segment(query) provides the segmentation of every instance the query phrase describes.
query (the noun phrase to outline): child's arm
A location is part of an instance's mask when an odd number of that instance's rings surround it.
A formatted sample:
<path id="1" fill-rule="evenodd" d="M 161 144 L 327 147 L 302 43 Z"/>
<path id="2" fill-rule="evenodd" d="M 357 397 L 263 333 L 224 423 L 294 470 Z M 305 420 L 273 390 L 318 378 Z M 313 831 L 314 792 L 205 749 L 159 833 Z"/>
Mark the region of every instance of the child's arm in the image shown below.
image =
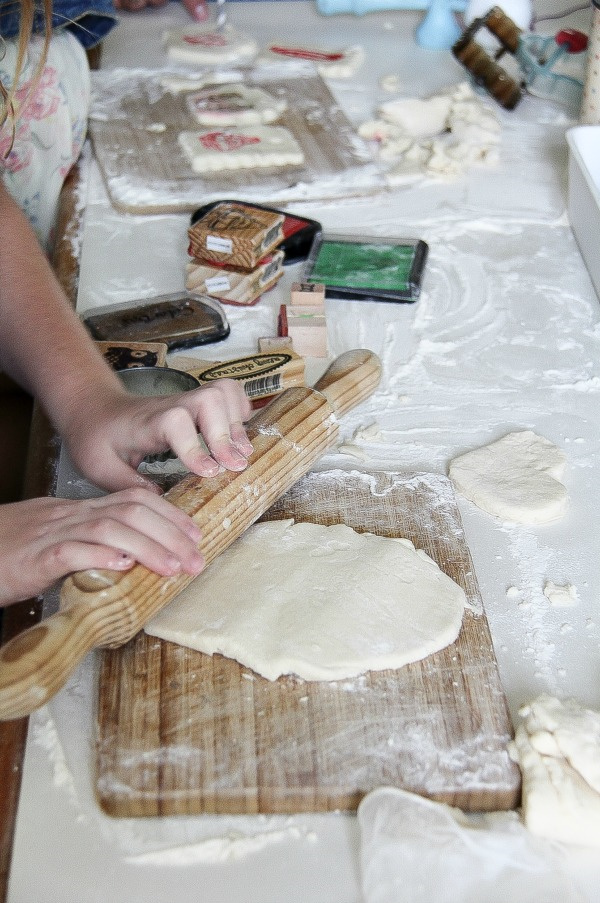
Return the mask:
<path id="1" fill-rule="evenodd" d="M 38 399 L 67 444 L 77 467 L 97 485 L 114 490 L 143 485 L 155 488 L 135 471 L 144 455 L 171 448 L 191 471 L 206 476 L 216 473 L 219 465 L 232 470 L 242 470 L 252 449 L 242 424 L 250 413 L 250 404 L 238 383 L 226 381 L 176 397 L 140 398 L 130 395 L 101 356 L 62 291 L 26 219 L 0 182 L 0 220 L 3 229 L 0 244 L 0 366 Z M 198 430 L 203 436 L 211 454 L 205 452 L 197 439 Z"/>

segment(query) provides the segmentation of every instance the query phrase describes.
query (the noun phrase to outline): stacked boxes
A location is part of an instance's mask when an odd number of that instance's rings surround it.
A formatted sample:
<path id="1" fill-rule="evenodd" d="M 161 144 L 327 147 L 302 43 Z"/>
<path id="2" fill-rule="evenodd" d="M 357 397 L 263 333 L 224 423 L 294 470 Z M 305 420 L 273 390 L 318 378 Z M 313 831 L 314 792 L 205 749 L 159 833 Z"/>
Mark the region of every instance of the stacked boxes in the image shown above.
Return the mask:
<path id="1" fill-rule="evenodd" d="M 211 208 L 188 230 L 190 262 L 186 268 L 186 289 L 206 294 L 226 303 L 248 306 L 256 302 L 262 293 L 276 283 L 283 273 L 284 252 L 277 248 L 283 240 L 284 215 L 238 202 L 223 201 Z"/>
<path id="2" fill-rule="evenodd" d="M 325 286 L 321 283 L 292 283 L 290 305 L 282 305 L 280 309 L 279 326 L 280 334 L 291 338 L 294 349 L 300 356 L 321 357 L 328 357 L 327 333 L 325 311 Z"/>

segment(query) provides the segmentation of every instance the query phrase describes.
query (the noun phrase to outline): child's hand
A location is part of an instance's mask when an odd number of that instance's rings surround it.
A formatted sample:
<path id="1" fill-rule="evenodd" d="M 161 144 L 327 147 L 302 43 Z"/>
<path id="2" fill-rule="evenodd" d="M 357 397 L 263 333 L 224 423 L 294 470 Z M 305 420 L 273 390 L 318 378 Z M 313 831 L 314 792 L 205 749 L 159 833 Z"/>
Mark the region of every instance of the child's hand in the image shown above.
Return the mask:
<path id="1" fill-rule="evenodd" d="M 122 571 L 130 569 L 136 561 L 163 576 L 172 576 L 181 572 L 194 575 L 201 571 L 204 561 L 198 550 L 200 531 L 189 517 L 159 496 L 139 488 L 91 500 L 76 501 L 53 498 L 41 498 L 0 506 L 0 606 L 32 597 L 40 593 L 58 579 L 74 571 L 92 568 L 103 568 Z"/>
<path id="2" fill-rule="evenodd" d="M 113 0 L 114 8 L 133 12 L 137 12 L 147 7 L 159 7 L 165 5 L 168 0 Z M 192 18 L 199 22 L 206 21 L 210 15 L 207 4 L 207 0 L 182 0 L 182 4 Z"/>
<path id="3" fill-rule="evenodd" d="M 214 476 L 221 467 L 233 471 L 242 471 L 247 465 L 247 459 L 253 450 L 242 424 L 251 414 L 250 403 L 242 387 L 235 381 L 222 379 L 210 386 L 173 396 L 144 398 L 121 392 L 84 400 L 73 408 L 69 421 L 60 430 L 78 469 L 97 485 L 112 490 L 144 485 L 152 491 L 158 491 L 152 482 L 141 476 L 136 470 L 144 456 L 172 450 L 190 471 L 201 476 Z M 199 443 L 198 432 L 202 435 L 209 452 Z"/>

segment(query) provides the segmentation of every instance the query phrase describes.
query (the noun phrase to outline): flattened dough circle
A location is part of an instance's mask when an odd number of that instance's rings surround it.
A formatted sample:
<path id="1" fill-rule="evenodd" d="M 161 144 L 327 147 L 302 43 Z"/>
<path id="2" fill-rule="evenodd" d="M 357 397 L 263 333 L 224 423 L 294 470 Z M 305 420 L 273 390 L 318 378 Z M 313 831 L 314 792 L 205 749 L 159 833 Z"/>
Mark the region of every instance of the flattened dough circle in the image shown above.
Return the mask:
<path id="1" fill-rule="evenodd" d="M 281 520 L 254 525 L 215 561 L 183 593 L 148 623 L 146 633 L 210 654 L 219 653 L 236 660 L 270 680 L 289 673 L 308 680 L 333 680 L 356 676 L 367 671 L 396 668 L 421 659 L 453 643 L 460 630 L 466 600 L 463 590 L 423 552 L 415 550 L 411 542 L 369 534 L 360 534 L 343 524 L 330 526 Z"/>

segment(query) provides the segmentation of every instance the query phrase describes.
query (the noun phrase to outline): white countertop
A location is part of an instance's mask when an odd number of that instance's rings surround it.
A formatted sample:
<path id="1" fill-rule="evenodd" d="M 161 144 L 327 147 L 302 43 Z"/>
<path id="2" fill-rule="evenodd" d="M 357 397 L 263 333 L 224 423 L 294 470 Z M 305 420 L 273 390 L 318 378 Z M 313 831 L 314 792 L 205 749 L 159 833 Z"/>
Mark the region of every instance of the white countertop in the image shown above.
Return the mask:
<path id="1" fill-rule="evenodd" d="M 541 527 L 514 526 L 492 518 L 460 498 L 460 508 L 511 713 L 543 691 L 600 709 L 600 556 L 600 434 L 597 411 L 600 392 L 600 306 L 567 221 L 567 128 L 575 124 L 560 108 L 527 96 L 514 112 L 496 109 L 503 125 L 499 167 L 473 170 L 453 182 L 429 182 L 369 198 L 293 205 L 295 212 L 319 219 L 327 230 L 423 238 L 431 247 L 421 297 L 415 305 L 327 302 L 327 317 L 332 357 L 353 347 L 368 347 L 381 356 L 385 381 L 373 398 L 344 418 L 340 429 L 347 440 L 358 427 L 377 422 L 384 439 L 364 445 L 366 461 L 333 452 L 319 463 L 321 468 L 445 471 L 452 457 L 517 429 L 533 429 L 567 452 L 568 514 L 558 523 Z M 92 794 L 94 656 L 89 657 L 67 686 L 48 707 L 32 717 L 18 817 L 8 900 L 12 903 L 163 903 L 196 901 L 238 903 L 360 903 L 359 836 L 353 815 L 112 820 L 100 813 Z M 419 50 L 412 35 L 423 13 L 399 11 L 356 16 L 320 17 L 311 3 L 231 3 L 229 21 L 263 43 L 271 39 L 336 46 L 362 45 L 368 59 L 354 79 L 329 83 L 353 124 L 372 116 L 375 106 L 391 97 L 377 86 L 382 74 L 397 73 L 406 95 L 423 97 L 466 77 L 449 52 Z M 91 163 L 84 230 L 79 309 L 182 289 L 187 215 L 128 216 L 112 210 L 95 165 Z M 185 22 L 183 10 L 172 2 L 164 9 L 126 16 L 106 42 L 102 68 L 165 65 L 160 35 L 168 25 Z M 227 308 L 232 333 L 224 343 L 204 349 L 214 360 L 254 351 L 258 336 L 275 333 L 276 312 L 300 269 L 292 266 L 279 284 L 252 309 Z M 135 859 L 146 852 L 225 836 L 229 833 L 270 835 L 272 842 L 235 860 L 168 866 Z M 546 581 L 577 587 L 577 605 L 567 609 L 552 607 L 542 593 Z M 587 28 L 586 15 L 572 23 Z"/>

